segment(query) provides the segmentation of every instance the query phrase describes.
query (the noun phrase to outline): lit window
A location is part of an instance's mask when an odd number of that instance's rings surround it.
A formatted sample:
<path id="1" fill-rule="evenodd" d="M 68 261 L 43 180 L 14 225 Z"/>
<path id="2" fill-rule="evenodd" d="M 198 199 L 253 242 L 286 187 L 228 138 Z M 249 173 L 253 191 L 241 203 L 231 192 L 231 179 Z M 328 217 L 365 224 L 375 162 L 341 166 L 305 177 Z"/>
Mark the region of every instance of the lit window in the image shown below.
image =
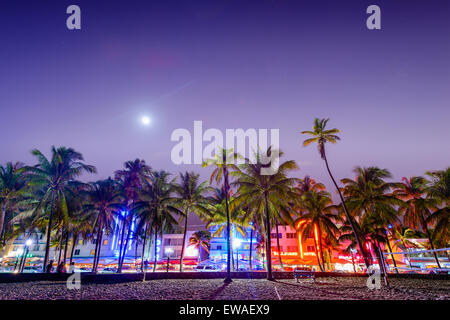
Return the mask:
<path id="1" fill-rule="evenodd" d="M 108 245 L 108 240 L 107 239 L 103 241 L 103 245 L 105 246 Z"/>
<path id="2" fill-rule="evenodd" d="M 95 254 L 95 250 L 91 250 L 90 253 L 90 255 L 94 255 Z"/>

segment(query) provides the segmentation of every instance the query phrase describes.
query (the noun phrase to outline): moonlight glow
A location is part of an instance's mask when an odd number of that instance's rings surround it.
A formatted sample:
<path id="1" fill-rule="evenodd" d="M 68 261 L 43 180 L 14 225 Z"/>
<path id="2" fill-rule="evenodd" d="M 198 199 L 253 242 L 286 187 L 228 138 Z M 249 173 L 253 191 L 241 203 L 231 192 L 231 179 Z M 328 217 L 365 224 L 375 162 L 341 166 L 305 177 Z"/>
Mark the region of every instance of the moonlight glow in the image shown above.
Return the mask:
<path id="1" fill-rule="evenodd" d="M 143 116 L 141 119 L 142 124 L 147 125 L 149 125 L 151 121 L 151 119 L 147 116 Z"/>

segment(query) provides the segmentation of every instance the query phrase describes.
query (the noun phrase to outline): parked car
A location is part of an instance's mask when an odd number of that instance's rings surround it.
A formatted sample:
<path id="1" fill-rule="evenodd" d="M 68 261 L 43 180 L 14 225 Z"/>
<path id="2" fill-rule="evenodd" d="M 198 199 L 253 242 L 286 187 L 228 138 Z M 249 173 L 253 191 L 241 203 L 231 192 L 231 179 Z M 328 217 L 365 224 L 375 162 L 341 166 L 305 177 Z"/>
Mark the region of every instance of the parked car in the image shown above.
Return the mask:
<path id="1" fill-rule="evenodd" d="M 220 271 L 220 267 L 219 269 L 216 265 L 209 264 L 207 265 L 198 265 L 195 269 L 195 271 L 200 272 L 207 272 Z"/>
<path id="2" fill-rule="evenodd" d="M 40 270 L 40 268 L 33 266 L 25 266 L 23 270 L 23 273 L 38 273 Z"/>

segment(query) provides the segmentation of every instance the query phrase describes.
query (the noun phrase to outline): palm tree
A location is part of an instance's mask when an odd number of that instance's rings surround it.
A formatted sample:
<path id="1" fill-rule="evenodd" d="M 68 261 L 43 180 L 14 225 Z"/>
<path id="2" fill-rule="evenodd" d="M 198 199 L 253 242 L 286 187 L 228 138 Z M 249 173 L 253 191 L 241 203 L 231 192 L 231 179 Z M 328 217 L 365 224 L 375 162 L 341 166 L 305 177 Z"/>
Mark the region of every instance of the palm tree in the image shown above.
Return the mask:
<path id="1" fill-rule="evenodd" d="M 335 239 L 339 232 L 339 231 L 335 223 L 338 218 L 335 212 L 335 207 L 332 203 L 331 195 L 324 191 L 309 191 L 303 195 L 300 205 L 301 217 L 296 221 L 296 225 L 300 224 L 302 227 L 300 231 L 303 239 L 305 241 L 308 235 L 313 235 L 315 251 L 319 267 L 323 272 L 325 267 L 324 252 L 322 238 Z"/>
<path id="2" fill-rule="evenodd" d="M 119 252 L 118 273 L 121 273 L 123 262 L 125 257 L 129 239 L 131 238 L 131 229 L 133 217 L 131 213 L 132 204 L 137 200 L 139 190 L 144 182 L 149 176 L 151 172 L 151 168 L 146 164 L 144 160 L 136 159 L 133 161 L 127 161 L 124 165 L 125 169 L 115 171 L 115 178 L 118 182 L 123 195 L 124 203 L 124 215 L 122 218 L 122 228 Z M 126 241 L 125 238 L 124 240 L 126 227 L 128 225 Z"/>
<path id="3" fill-rule="evenodd" d="M 11 210 L 28 191 L 27 178 L 26 168 L 19 162 L 13 163 L 9 162 L 4 166 L 0 166 L 0 241 L 0 248 L 2 245 L 2 238 L 5 245 L 6 235 L 5 219 L 6 217 L 8 208 Z"/>
<path id="4" fill-rule="evenodd" d="M 450 218 L 450 167 L 444 170 L 432 172 L 427 172 L 427 174 L 431 179 L 431 180 L 427 188 L 427 195 L 436 201 L 439 208 L 428 217 L 426 222 L 435 226 L 432 235 L 432 240 L 436 243 L 441 243 L 444 247 L 449 243 L 450 239 L 450 224 L 449 226 Z"/>
<path id="5" fill-rule="evenodd" d="M 221 149 L 218 155 L 216 153 L 214 158 L 205 160 L 202 166 L 204 167 L 211 166 L 215 167 L 210 177 L 210 185 L 214 179 L 218 185 L 223 180 L 222 188 L 224 191 L 225 197 L 225 201 L 227 217 L 227 231 L 226 235 L 227 241 L 227 275 L 223 282 L 228 283 L 232 283 L 231 274 L 231 269 L 230 267 L 231 259 L 230 224 L 228 196 L 230 191 L 229 173 L 238 169 L 234 163 L 237 157 L 233 150 L 229 150 Z"/>
<path id="6" fill-rule="evenodd" d="M 86 203 L 83 207 L 83 213 L 93 216 L 93 225 L 97 230 L 97 238 L 94 255 L 93 272 L 97 273 L 98 264 L 101 253 L 102 241 L 104 230 L 108 231 L 113 228 L 114 220 L 114 213 L 120 210 L 120 195 L 117 188 L 116 182 L 113 179 L 109 178 L 105 180 L 101 180 L 91 183 L 89 189 L 86 194 Z"/>
<path id="7" fill-rule="evenodd" d="M 156 269 L 157 258 L 156 245 L 158 235 L 162 236 L 163 232 L 172 230 L 176 222 L 174 215 L 181 215 L 182 213 L 176 206 L 177 199 L 173 196 L 175 179 L 168 181 L 170 173 L 163 171 L 153 171 L 150 175 L 149 179 L 143 181 L 142 188 L 139 199 L 135 204 L 133 210 L 140 219 L 150 226 L 146 230 L 153 229 L 155 239 L 154 272 Z"/>
<path id="8" fill-rule="evenodd" d="M 402 183 L 397 184 L 397 189 L 393 192 L 398 198 L 404 201 L 406 205 L 401 207 L 400 212 L 404 218 L 404 224 L 412 229 L 425 231 L 428 238 L 431 249 L 434 250 L 434 246 L 430 232 L 428 228 L 429 218 L 433 212 L 438 210 L 437 206 L 439 202 L 436 198 L 426 197 L 427 186 L 428 182 L 425 178 L 418 176 L 409 178 L 402 177 Z M 434 257 L 439 269 L 441 267 L 436 252 L 433 252 Z"/>
<path id="9" fill-rule="evenodd" d="M 226 198 L 223 189 L 219 189 L 217 188 L 213 197 L 212 198 L 212 205 L 209 210 L 209 214 L 202 219 L 206 222 L 206 227 L 209 228 L 215 226 L 219 228 L 214 232 L 213 237 L 225 235 L 228 233 L 226 232 L 228 223 L 230 224 L 230 230 L 234 229 L 245 238 L 247 237 L 246 228 L 250 227 L 250 216 L 245 213 L 237 204 L 232 196 L 228 196 L 229 204 L 228 209 L 230 214 L 227 216 Z M 230 243 L 233 243 L 233 233 L 230 231 Z M 234 270 L 234 260 L 233 253 L 231 258 L 233 270 Z"/>
<path id="10" fill-rule="evenodd" d="M 61 147 L 56 149 L 53 145 L 51 150 L 52 154 L 49 160 L 37 149 L 33 150 L 32 154 L 37 157 L 38 163 L 36 166 L 26 168 L 31 173 L 31 186 L 39 188 L 43 191 L 39 198 L 39 202 L 33 212 L 38 212 L 50 202 L 47 230 L 46 246 L 43 267 L 44 272 L 48 261 L 52 227 L 54 214 L 67 216 L 67 209 L 66 194 L 69 182 L 80 176 L 85 172 L 92 173 L 96 173 L 96 167 L 83 163 L 83 155 L 71 148 Z"/>
<path id="11" fill-rule="evenodd" d="M 273 281 L 272 269 L 271 248 L 271 217 L 280 212 L 291 213 L 289 206 L 289 201 L 295 201 L 297 195 L 293 188 L 299 179 L 286 177 L 288 173 L 299 168 L 294 161 L 287 161 L 280 164 L 278 171 L 272 175 L 264 175 L 261 169 L 270 167 L 270 163 L 266 164 L 261 160 L 267 157 L 270 158 L 272 152 L 270 146 L 264 155 L 260 150 L 256 154 L 254 163 L 250 163 L 246 158 L 244 164 L 240 165 L 239 170 L 236 174 L 238 178 L 235 183 L 238 188 L 238 195 L 235 200 L 238 205 L 247 208 L 249 216 L 265 214 L 266 249 L 267 255 L 267 279 Z M 278 153 L 281 158 L 282 152 L 272 151 Z"/>
<path id="12" fill-rule="evenodd" d="M 201 250 L 205 250 L 208 254 L 209 253 L 210 243 L 211 237 L 209 233 L 201 230 L 194 233 L 192 235 L 189 239 L 189 245 L 191 245 L 198 249 L 199 255 L 199 262 L 201 258 Z"/>
<path id="13" fill-rule="evenodd" d="M 359 167 L 355 167 L 354 172 L 356 176 L 355 180 L 345 178 L 340 181 L 345 185 L 341 190 L 345 199 L 346 206 L 358 220 L 365 219 L 369 219 L 374 228 L 374 233 L 383 237 L 378 241 L 374 240 L 374 244 L 377 249 L 376 253 L 378 257 L 381 248 L 377 244 L 384 243 L 392 253 L 387 235 L 387 228 L 388 226 L 399 222 L 398 213 L 395 207 L 404 204 L 394 195 L 390 191 L 397 184 L 385 182 L 385 179 L 393 177 L 388 169 L 381 169 L 377 167 L 369 167 L 365 168 Z M 396 263 L 395 258 L 392 259 L 396 269 Z"/>
<path id="14" fill-rule="evenodd" d="M 314 121 L 313 131 L 302 131 L 301 134 L 306 134 L 312 136 L 312 138 L 305 139 L 302 146 L 307 146 L 312 143 L 317 143 L 320 156 L 325 162 L 328 173 L 334 184 L 339 194 L 340 199 L 346 216 L 352 229 L 354 235 L 359 249 L 364 259 L 365 264 L 367 269 L 369 268 L 369 263 L 367 259 L 364 254 L 363 247 L 359 238 L 356 231 L 355 224 L 347 209 L 343 196 L 333 176 L 329 167 L 325 149 L 325 144 L 328 142 L 334 144 L 341 138 L 337 134 L 341 131 L 335 128 L 326 130 L 325 129 L 329 119 L 320 119 L 316 118 Z"/>
<path id="15" fill-rule="evenodd" d="M 209 201 L 206 196 L 206 193 L 209 189 L 206 181 L 199 184 L 199 174 L 195 174 L 194 172 L 187 172 L 185 173 L 180 173 L 180 183 L 174 185 L 174 190 L 177 196 L 176 203 L 183 213 L 182 217 L 184 220 L 184 230 L 181 255 L 180 256 L 180 272 L 183 272 L 183 263 L 186 241 L 186 236 L 188 224 L 188 219 L 189 213 L 193 212 L 202 217 L 206 217 L 208 214 L 208 203 Z"/>

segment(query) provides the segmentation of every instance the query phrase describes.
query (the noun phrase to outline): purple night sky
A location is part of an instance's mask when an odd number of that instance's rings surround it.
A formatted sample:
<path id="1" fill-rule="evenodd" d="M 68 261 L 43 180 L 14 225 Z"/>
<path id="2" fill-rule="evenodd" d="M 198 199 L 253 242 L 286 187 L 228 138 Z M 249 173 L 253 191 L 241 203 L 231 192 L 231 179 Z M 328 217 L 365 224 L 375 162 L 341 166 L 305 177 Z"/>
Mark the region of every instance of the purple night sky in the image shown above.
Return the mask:
<path id="1" fill-rule="evenodd" d="M 165 169 L 174 173 L 187 169 L 200 172 L 205 179 L 211 170 L 193 166 L 177 166 L 171 163 L 170 152 L 175 143 L 170 141 L 172 130 L 187 127 L 192 133 L 194 120 L 202 120 L 205 128 L 280 128 L 280 143 L 287 159 L 295 159 L 300 166 L 299 176 L 309 175 L 332 186 L 315 146 L 302 148 L 300 131 L 311 129 L 314 117 L 331 117 L 330 126 L 341 128 L 342 141 L 328 149 L 330 163 L 337 178 L 352 177 L 352 167 L 374 165 L 390 169 L 396 178 L 423 174 L 426 170 L 443 169 L 449 165 L 450 155 L 449 105 L 450 95 L 450 1 L 291 1 L 273 0 L 246 1 L 21 1 L 3 0 L 0 12 L 0 101 L 2 119 L 0 129 L 0 163 L 19 160 L 31 165 L 36 162 L 29 152 L 35 147 L 48 154 L 51 146 L 70 146 L 83 153 L 87 163 L 97 166 L 98 175 L 86 177 L 90 181 L 108 177 L 126 161 L 140 157 L 156 169 Z M 66 7 L 71 4 L 80 5 L 82 14 L 82 30 L 69 31 L 66 27 Z M 382 30 L 367 30 L 365 9 L 373 3 L 381 7 Z M 142 115 L 150 115 L 153 124 L 146 127 L 139 122 Z"/>

